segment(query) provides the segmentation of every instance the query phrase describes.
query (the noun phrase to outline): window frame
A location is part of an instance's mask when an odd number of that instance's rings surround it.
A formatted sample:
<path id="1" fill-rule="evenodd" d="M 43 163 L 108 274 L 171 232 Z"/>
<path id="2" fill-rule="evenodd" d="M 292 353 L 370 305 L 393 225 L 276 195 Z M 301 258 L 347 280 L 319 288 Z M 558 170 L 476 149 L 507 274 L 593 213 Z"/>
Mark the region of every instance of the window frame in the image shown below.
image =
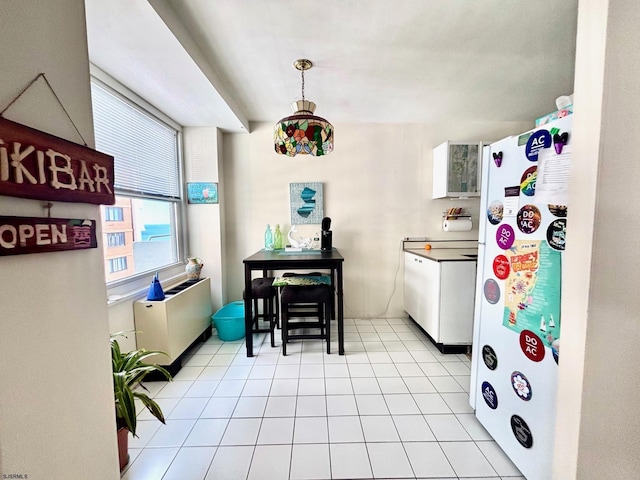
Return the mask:
<path id="1" fill-rule="evenodd" d="M 120 263 L 124 264 L 124 268 L 121 268 L 117 270 L 110 268 L 110 273 L 116 273 L 127 269 L 127 260 L 126 256 L 122 256 L 120 257 L 116 257 L 108 260 L 110 267 L 114 265 L 116 265 L 116 263 L 120 264 Z M 122 260 L 122 262 L 119 261 Z"/>
<path id="2" fill-rule="evenodd" d="M 108 232 L 106 235 L 106 247 L 110 248 L 122 246 L 126 246 L 126 236 L 124 232 Z M 115 240 L 112 245 L 111 239 Z"/>
<path id="3" fill-rule="evenodd" d="M 186 256 L 188 241 L 184 171 L 183 128 L 172 119 L 100 69 L 94 65 L 90 65 L 91 82 L 96 84 L 106 89 L 119 98 L 133 107 L 141 110 L 146 114 L 176 130 L 176 146 L 178 166 L 180 200 L 161 199 L 151 196 L 131 194 L 131 192 L 114 189 L 116 196 L 131 198 L 141 198 L 164 201 L 170 204 L 174 204 L 176 227 L 177 261 L 154 269 L 109 282 L 105 282 L 108 298 L 119 298 L 137 295 L 143 290 L 148 288 L 149 283 L 155 274 L 159 273 L 162 281 L 174 279 L 184 274 L 184 260 Z M 100 222 L 100 238 L 102 238 L 102 223 Z M 107 245 L 102 245 L 103 256 Z M 102 263 L 106 269 L 106 262 Z"/>

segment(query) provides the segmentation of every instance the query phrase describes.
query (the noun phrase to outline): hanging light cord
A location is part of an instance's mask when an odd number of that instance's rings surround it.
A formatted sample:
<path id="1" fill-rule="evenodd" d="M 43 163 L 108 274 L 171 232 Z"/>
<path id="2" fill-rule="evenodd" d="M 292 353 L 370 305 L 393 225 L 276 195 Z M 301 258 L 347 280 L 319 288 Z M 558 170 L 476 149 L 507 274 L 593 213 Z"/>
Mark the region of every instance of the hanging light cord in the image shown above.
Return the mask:
<path id="1" fill-rule="evenodd" d="M 302 84 L 302 89 L 301 87 L 302 93 L 302 97 L 303 103 L 305 99 L 304 88 L 305 84 L 304 79 L 304 75 L 305 69 L 301 70 Z"/>

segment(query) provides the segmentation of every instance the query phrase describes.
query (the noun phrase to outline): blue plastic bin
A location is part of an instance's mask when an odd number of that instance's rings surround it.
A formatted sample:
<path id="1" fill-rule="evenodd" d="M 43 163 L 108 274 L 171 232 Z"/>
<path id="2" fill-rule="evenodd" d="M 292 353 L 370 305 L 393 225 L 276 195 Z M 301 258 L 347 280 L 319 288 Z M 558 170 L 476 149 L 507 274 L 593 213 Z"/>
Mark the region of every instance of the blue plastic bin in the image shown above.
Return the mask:
<path id="1" fill-rule="evenodd" d="M 224 306 L 215 313 L 212 317 L 215 327 L 218 333 L 219 338 L 224 341 L 232 341 L 240 339 L 245 336 L 244 309 L 244 301 L 235 301 Z"/>

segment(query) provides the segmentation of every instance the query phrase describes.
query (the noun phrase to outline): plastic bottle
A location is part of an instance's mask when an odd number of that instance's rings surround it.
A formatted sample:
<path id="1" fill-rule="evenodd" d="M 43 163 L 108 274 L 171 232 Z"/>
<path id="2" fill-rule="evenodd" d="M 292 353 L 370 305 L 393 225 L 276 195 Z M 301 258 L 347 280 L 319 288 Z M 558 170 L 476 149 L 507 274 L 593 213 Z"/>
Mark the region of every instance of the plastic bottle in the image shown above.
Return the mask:
<path id="1" fill-rule="evenodd" d="M 282 235 L 279 224 L 276 224 L 275 228 L 274 237 L 274 249 L 281 249 L 283 248 L 282 241 Z"/>
<path id="2" fill-rule="evenodd" d="M 274 245 L 273 236 L 270 225 L 271 224 L 267 224 L 267 227 L 265 233 L 265 250 L 272 250 L 274 249 Z"/>

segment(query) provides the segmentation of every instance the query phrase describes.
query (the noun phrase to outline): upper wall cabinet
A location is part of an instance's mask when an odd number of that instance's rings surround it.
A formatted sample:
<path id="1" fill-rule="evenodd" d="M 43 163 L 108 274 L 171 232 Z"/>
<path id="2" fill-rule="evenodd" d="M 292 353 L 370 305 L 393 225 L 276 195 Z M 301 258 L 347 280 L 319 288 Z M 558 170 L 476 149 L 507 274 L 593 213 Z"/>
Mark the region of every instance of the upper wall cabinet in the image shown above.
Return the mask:
<path id="1" fill-rule="evenodd" d="M 481 159 L 483 143 L 453 142 L 446 141 L 433 149 L 433 198 L 458 197 L 476 197 L 480 195 L 481 175 Z"/>

